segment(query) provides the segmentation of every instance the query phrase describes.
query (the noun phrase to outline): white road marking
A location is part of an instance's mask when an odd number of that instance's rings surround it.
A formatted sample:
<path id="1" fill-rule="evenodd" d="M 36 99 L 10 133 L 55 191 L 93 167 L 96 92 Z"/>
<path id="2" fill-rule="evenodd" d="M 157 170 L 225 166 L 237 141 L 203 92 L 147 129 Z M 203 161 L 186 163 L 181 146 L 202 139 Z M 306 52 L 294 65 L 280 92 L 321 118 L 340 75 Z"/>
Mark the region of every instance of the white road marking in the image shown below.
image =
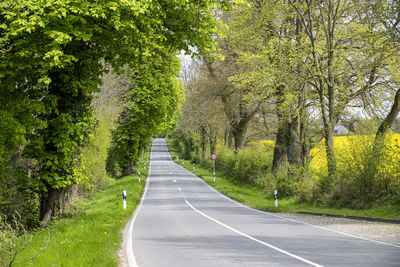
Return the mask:
<path id="1" fill-rule="evenodd" d="M 321 226 L 316 225 L 294 219 L 288 218 L 284 216 L 275 214 L 274 213 L 258 210 L 254 208 L 247 206 L 232 199 L 226 196 L 215 189 L 208 184 L 206 182 L 189 171 L 188 171 L 191 175 L 199 180 L 209 187 L 212 190 L 223 197 L 224 198 L 240 206 L 253 211 L 264 214 L 280 218 L 288 221 L 292 221 L 297 223 L 306 225 L 310 226 L 324 230 L 340 234 L 346 236 L 363 240 L 371 242 L 389 246 L 400 248 L 400 245 L 393 244 L 375 240 L 362 237 L 342 232 Z M 184 169 L 187 171 L 186 169 L 182 167 Z"/>
<path id="2" fill-rule="evenodd" d="M 173 183 L 176 183 L 177 181 L 178 180 L 173 180 Z"/>
<path id="3" fill-rule="evenodd" d="M 133 219 L 132 219 L 128 229 L 126 249 L 128 261 L 128 266 L 131 267 L 139 267 L 139 266 L 136 261 L 133 250 L 133 224 L 134 224 L 140 210 L 142 206 L 147 193 L 148 186 L 149 180 L 151 173 L 151 168 L 152 162 L 150 161 L 148 174 L 147 176 L 145 188 L 140 202 L 138 206 L 135 211 Z M 151 154 L 150 157 L 151 159 Z"/>
<path id="4" fill-rule="evenodd" d="M 286 255 L 296 259 L 313 266 L 319 267 L 323 267 L 323 265 L 318 264 L 291 253 L 285 250 L 279 248 L 270 244 L 253 237 L 242 232 L 230 226 L 225 224 L 210 216 L 198 210 L 189 203 L 182 191 L 180 187 L 178 187 L 178 190 L 182 192 L 182 195 L 184 199 L 188 206 L 194 210 L 194 211 L 207 218 L 224 227 L 236 233 L 256 242 L 270 248 L 275 250 Z"/>

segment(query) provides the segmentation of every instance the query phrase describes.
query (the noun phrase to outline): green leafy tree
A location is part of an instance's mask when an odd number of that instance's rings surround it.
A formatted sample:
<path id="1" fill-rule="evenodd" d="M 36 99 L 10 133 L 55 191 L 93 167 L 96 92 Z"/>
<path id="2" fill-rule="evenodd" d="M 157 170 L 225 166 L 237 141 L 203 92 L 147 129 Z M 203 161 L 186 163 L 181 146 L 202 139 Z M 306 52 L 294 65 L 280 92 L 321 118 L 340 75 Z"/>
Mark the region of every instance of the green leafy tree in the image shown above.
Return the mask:
<path id="1" fill-rule="evenodd" d="M 189 52 L 189 46 L 197 46 L 200 50 L 212 50 L 214 42 L 211 34 L 219 31 L 219 22 L 215 20 L 210 10 L 220 5 L 227 6 L 226 2 L 213 1 L 201 2 L 159 1 L 155 2 L 144 0 L 139 2 L 114 0 L 110 1 L 56 0 L 47 1 L 31 0 L 3 1 L 0 6 L 0 84 L 2 97 L 0 101 L 1 126 L 0 149 L 2 166 L 20 149 L 26 157 L 33 159 L 38 168 L 37 179 L 41 201 L 41 220 L 48 221 L 55 210 L 62 208 L 64 196 L 72 185 L 81 182 L 83 178 L 77 170 L 80 164 L 80 150 L 92 132 L 94 125 L 90 103 L 100 83 L 99 77 L 105 70 L 104 66 L 109 64 L 118 72 L 126 65 L 133 69 L 139 68 L 140 58 L 165 49 L 184 49 Z"/>
<path id="2" fill-rule="evenodd" d="M 295 10 L 304 32 L 302 46 L 304 53 L 304 67 L 306 71 L 303 76 L 314 91 L 318 103 L 320 116 L 323 123 L 323 134 L 327 158 L 328 176 L 327 185 L 337 177 L 337 168 L 336 159 L 333 147 L 333 135 L 335 126 L 340 120 L 350 103 L 375 88 L 379 75 L 379 67 L 382 66 L 384 45 L 379 39 L 379 27 L 374 26 L 374 22 L 368 23 L 360 19 L 357 14 L 359 6 L 351 1 L 338 1 L 334 0 L 324 1 L 316 1 L 307 0 L 303 1 L 288 1 L 289 5 Z"/>
<path id="3" fill-rule="evenodd" d="M 286 170 L 287 162 L 299 166 L 303 164 L 307 153 L 305 135 L 305 124 L 308 118 L 307 111 L 313 103 L 310 94 L 310 88 L 302 75 L 304 70 L 302 63 L 304 56 L 301 50 L 303 29 L 300 20 L 294 9 L 285 1 L 250 1 L 245 5 L 240 5 L 235 8 L 229 25 L 232 35 L 232 44 L 237 54 L 237 64 L 241 71 L 232 78 L 235 84 L 252 88 L 251 95 L 272 102 L 278 122 L 274 152 L 273 170 Z"/>
<path id="4" fill-rule="evenodd" d="M 112 145 L 109 156 L 109 173 L 116 174 L 118 170 L 122 170 L 122 175 L 127 175 L 133 172 L 140 159 L 141 153 L 148 144 L 152 136 L 158 132 L 167 130 L 173 125 L 176 119 L 176 113 L 183 99 L 183 85 L 178 81 L 180 66 L 180 60 L 176 58 L 175 53 L 160 55 L 155 55 L 148 57 L 143 57 L 140 65 L 132 74 L 132 82 L 131 89 L 124 97 L 128 103 L 117 120 L 117 126 L 112 135 Z"/>

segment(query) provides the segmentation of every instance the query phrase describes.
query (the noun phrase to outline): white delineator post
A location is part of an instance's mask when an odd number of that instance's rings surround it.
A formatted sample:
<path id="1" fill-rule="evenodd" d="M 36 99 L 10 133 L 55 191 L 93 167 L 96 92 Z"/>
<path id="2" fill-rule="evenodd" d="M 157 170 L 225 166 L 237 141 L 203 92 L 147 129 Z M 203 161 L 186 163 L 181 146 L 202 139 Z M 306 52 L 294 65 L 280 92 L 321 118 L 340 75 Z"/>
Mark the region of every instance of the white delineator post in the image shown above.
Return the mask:
<path id="1" fill-rule="evenodd" d="M 195 163 L 193 163 L 193 171 L 195 168 Z"/>
<path id="2" fill-rule="evenodd" d="M 275 208 L 279 207 L 278 206 L 278 203 L 277 190 L 274 190 L 274 194 L 275 204 Z"/>
<path id="3" fill-rule="evenodd" d="M 123 209 L 126 209 L 126 190 L 124 190 L 122 194 L 123 198 Z"/>
<path id="4" fill-rule="evenodd" d="M 217 155 L 216 154 L 212 154 L 211 157 L 211 158 L 213 161 L 213 179 L 215 183 L 215 161 L 217 157 Z"/>
<path id="5" fill-rule="evenodd" d="M 139 171 L 138 175 L 138 179 L 139 183 L 141 182 L 140 173 Z"/>

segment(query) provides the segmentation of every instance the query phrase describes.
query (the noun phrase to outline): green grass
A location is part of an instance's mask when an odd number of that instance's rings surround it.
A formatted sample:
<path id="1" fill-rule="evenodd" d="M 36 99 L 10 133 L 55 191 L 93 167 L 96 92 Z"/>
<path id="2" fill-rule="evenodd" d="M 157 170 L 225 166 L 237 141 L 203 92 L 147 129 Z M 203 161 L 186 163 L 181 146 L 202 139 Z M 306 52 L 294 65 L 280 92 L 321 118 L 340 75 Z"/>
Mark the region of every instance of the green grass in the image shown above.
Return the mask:
<path id="1" fill-rule="evenodd" d="M 117 253 L 121 246 L 122 240 L 122 231 L 129 218 L 131 217 L 139 202 L 142 194 L 147 176 L 147 171 L 142 164 L 138 169 L 141 173 L 141 184 L 138 183 L 137 173 L 132 175 L 116 180 L 106 189 L 95 195 L 92 199 L 86 200 L 80 203 L 81 212 L 76 217 L 57 220 L 53 222 L 51 226 L 34 234 L 32 242 L 29 247 L 17 256 L 16 262 L 22 261 L 34 255 L 40 254 L 35 259 L 23 264 L 33 266 L 118 266 L 119 262 Z M 122 209 L 122 197 L 121 195 L 123 190 L 127 190 L 127 209 Z M 49 234 L 50 236 L 47 248 L 41 251 L 41 247 Z"/>
<path id="2" fill-rule="evenodd" d="M 275 208 L 273 195 L 267 193 L 259 186 L 253 184 L 234 182 L 222 172 L 216 170 L 216 183 L 213 182 L 213 178 L 212 169 L 207 169 L 199 165 L 196 165 L 193 171 L 193 164 L 189 161 L 185 160 L 184 164 L 182 160 L 176 160 L 177 153 L 174 150 L 171 145 L 171 140 L 167 140 L 172 157 L 176 162 L 195 174 L 218 191 L 227 196 L 241 203 L 259 210 L 274 212 L 294 212 L 301 211 L 318 212 L 345 215 L 362 216 L 378 218 L 400 219 L 400 207 L 390 205 L 368 209 L 352 210 L 354 209 L 337 208 L 315 205 L 315 206 L 308 203 L 301 203 L 294 197 L 278 199 L 278 208 Z"/>

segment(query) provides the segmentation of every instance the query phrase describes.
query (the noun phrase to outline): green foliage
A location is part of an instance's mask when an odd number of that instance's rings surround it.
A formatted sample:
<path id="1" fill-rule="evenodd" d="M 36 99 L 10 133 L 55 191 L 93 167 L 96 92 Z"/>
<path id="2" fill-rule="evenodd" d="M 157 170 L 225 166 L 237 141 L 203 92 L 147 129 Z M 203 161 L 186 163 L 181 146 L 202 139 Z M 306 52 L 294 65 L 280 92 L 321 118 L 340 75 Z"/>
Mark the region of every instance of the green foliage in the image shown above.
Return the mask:
<path id="1" fill-rule="evenodd" d="M 170 91 L 164 94 L 162 90 L 164 86 L 175 89 L 179 87 L 174 75 L 162 68 L 166 65 L 175 70 L 178 62 L 171 58 L 172 51 L 185 50 L 189 53 L 189 47 L 197 47 L 201 52 L 214 50 L 214 40 L 211 34 L 221 32 L 220 22 L 216 20 L 211 10 L 221 4 L 215 0 L 200 3 L 196 1 L 140 1 L 102 0 L 93 2 L 81 0 L 53 0 L 49 1 L 29 0 L 15 1 L 3 1 L 0 8 L 0 165 L 4 165 L 15 153 L 22 153 L 24 158 L 32 159 L 33 164 L 25 169 L 38 168 L 33 174 L 44 207 L 52 192 L 64 190 L 75 184 L 83 184 L 88 177 L 84 169 L 88 157 L 82 157 L 82 148 L 87 145 L 95 127 L 91 105 L 93 96 L 101 82 L 100 75 L 105 72 L 105 65 L 111 65 L 115 71 L 122 72 L 123 67 L 127 66 L 131 68 L 136 83 L 129 98 L 140 98 L 142 103 L 135 106 L 130 118 L 132 123 L 139 125 L 134 119 L 138 114 L 143 121 L 138 131 L 123 141 L 134 142 L 130 147 L 135 150 L 128 155 L 128 159 L 137 160 L 137 149 L 145 145 L 155 128 L 164 129 L 159 122 L 170 119 L 172 110 L 176 110 L 175 98 L 179 99 L 178 95 Z M 159 120 L 149 120 L 150 125 L 145 123 L 148 118 L 160 115 Z M 156 93 L 160 94 L 162 101 L 156 102 Z M 126 129 L 114 135 L 123 137 Z M 221 6 L 227 6 L 224 0 Z M 152 130 L 146 131 L 148 125 Z M 51 207 L 44 208 L 52 211 Z"/>
<path id="2" fill-rule="evenodd" d="M 142 59 L 142 65 L 132 73 L 132 87 L 124 97 L 128 103 L 118 119 L 116 128 L 112 134 L 112 146 L 110 149 L 108 161 L 108 172 L 115 175 L 120 170 L 124 170 L 132 167 L 138 164 L 142 152 L 149 143 L 152 136 L 161 131 L 167 130 L 174 124 L 176 117 L 176 112 L 180 105 L 183 99 L 183 88 L 181 84 L 178 80 L 179 74 L 179 61 L 173 53 L 165 55 L 155 55 Z"/>
<path id="3" fill-rule="evenodd" d="M 12 214 L 18 213 L 21 217 L 20 222 L 28 229 L 30 229 L 37 226 L 38 222 L 39 216 L 38 189 L 37 185 L 34 180 L 29 178 L 22 168 L 26 163 L 21 158 L 17 158 L 9 161 L 4 165 L 0 165 L 0 215 L 4 215 L 5 220 L 8 221 L 12 220 Z"/>
<path id="4" fill-rule="evenodd" d="M 128 176 L 116 181 L 114 179 L 105 189 L 89 199 L 82 199 L 73 204 L 74 208 L 68 215 L 74 215 L 73 217 L 61 219 L 56 221 L 46 229 L 42 229 L 34 234 L 31 245 L 22 253 L 16 257 L 17 262 L 32 255 L 40 254 L 33 260 L 28 262 L 29 266 L 118 266 L 118 250 L 120 249 L 122 240 L 121 232 L 139 203 L 144 187 L 147 175 L 147 170 L 142 164 L 138 169 L 141 173 L 142 182 L 139 184 L 136 176 Z M 127 209 L 122 209 L 122 199 L 121 194 L 123 190 L 127 190 Z M 43 242 L 49 234 L 50 236 L 47 248 L 41 251 Z"/>
<path id="5" fill-rule="evenodd" d="M 181 164 L 187 169 L 191 171 L 201 178 L 211 186 L 223 194 L 244 204 L 260 210 L 277 212 L 293 212 L 300 211 L 323 212 L 328 213 L 361 216 L 381 218 L 387 218 L 400 219 L 400 208 L 395 205 L 386 205 L 367 209 L 353 210 L 355 209 L 329 207 L 320 203 L 316 202 L 311 203 L 303 202 L 298 197 L 282 197 L 278 190 L 278 197 L 279 201 L 278 210 L 274 206 L 274 199 L 273 192 L 266 192 L 265 187 L 262 185 L 245 182 L 239 182 L 234 180 L 222 171 L 216 171 L 216 182 L 213 181 L 213 174 L 211 169 L 196 165 L 196 167 L 193 171 L 191 162 L 185 161 L 184 165 L 180 159 L 177 163 Z M 171 156 L 174 158 L 176 152 L 171 147 L 172 140 L 166 140 L 171 150 Z M 299 181 L 305 185 L 311 180 Z"/>
<path id="6" fill-rule="evenodd" d="M 192 147 L 185 138 L 181 137 L 177 137 L 173 139 L 171 140 L 173 140 L 171 146 L 171 147 L 177 154 L 180 159 L 192 159 L 194 163 L 199 162 L 200 162 L 200 158 L 192 151 Z"/>
<path id="7" fill-rule="evenodd" d="M 218 158 L 216 161 L 216 168 L 223 171 L 235 181 L 264 184 L 269 185 L 273 184 L 273 178 L 265 175 L 272 171 L 272 149 L 262 148 L 246 147 L 235 152 L 234 150 L 222 146 L 218 151 Z M 274 188 L 265 188 L 270 192 L 274 190 Z"/>
<path id="8" fill-rule="evenodd" d="M 111 133 L 111 125 L 104 119 L 103 114 L 97 112 L 96 117 L 98 119 L 98 123 L 91 142 L 83 149 L 81 156 L 81 165 L 79 169 L 80 173 L 85 176 L 85 182 L 82 186 L 87 192 L 92 194 L 106 187 L 111 181 L 106 172 L 106 164 L 108 149 L 110 147 L 111 141 L 110 135 Z"/>

